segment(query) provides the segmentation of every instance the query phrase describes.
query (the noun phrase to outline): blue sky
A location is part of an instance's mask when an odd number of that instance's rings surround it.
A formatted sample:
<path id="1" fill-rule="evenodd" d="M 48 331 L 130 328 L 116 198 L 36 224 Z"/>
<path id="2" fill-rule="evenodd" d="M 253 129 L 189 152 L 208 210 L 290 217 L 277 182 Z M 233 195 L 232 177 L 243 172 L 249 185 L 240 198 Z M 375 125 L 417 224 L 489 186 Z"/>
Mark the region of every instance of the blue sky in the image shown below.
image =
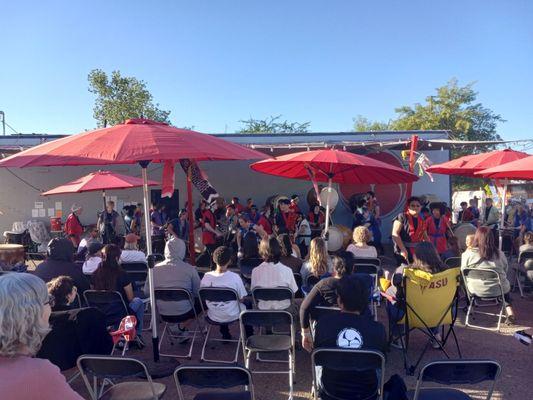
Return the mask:
<path id="1" fill-rule="evenodd" d="M 171 110 L 171 121 L 178 126 L 191 125 L 203 132 L 232 132 L 239 128 L 239 120 L 252 116 L 258 118 L 281 114 L 288 120 L 311 123 L 312 131 L 346 131 L 352 129 L 352 118 L 359 114 L 371 119 L 386 120 L 394 116 L 394 107 L 419 102 L 454 76 L 463 84 L 474 81 L 481 102 L 508 120 L 498 128 L 504 139 L 529 139 L 533 137 L 533 1 L 462 0 L 420 1 L 381 0 L 369 1 L 342 0 L 186 1 L 65 1 L 9 1 L 0 6 L 0 110 L 5 111 L 7 122 L 20 132 L 73 133 L 96 127 L 92 117 L 93 95 L 87 91 L 87 75 L 91 69 L 100 68 L 108 72 L 118 68 L 123 74 L 143 79 L 162 108 Z"/>

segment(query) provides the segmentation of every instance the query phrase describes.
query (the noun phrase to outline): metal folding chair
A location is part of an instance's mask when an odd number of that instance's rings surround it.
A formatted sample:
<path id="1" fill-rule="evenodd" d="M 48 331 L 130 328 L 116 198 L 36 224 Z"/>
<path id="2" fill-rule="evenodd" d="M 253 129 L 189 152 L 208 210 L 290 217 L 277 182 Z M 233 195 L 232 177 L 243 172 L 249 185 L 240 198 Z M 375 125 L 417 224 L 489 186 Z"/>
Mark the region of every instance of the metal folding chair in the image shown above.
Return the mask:
<path id="1" fill-rule="evenodd" d="M 298 298 L 303 298 L 304 296 L 302 290 L 303 281 L 302 276 L 300 273 L 293 273 L 295 281 L 298 287 L 298 291 L 295 293 L 295 297 Z"/>
<path id="2" fill-rule="evenodd" d="M 517 265 L 512 266 L 515 273 L 513 285 L 512 290 L 514 291 L 517 285 L 522 299 L 524 296 L 523 289 L 521 284 L 520 277 L 523 273 L 521 266 L 525 270 L 533 268 L 533 251 L 525 251 L 520 253 L 518 257 L 518 261 Z"/>
<path id="3" fill-rule="evenodd" d="M 379 287 L 379 277 L 381 268 L 375 264 L 367 263 L 361 263 L 357 264 L 354 264 L 353 269 L 354 267 L 353 274 L 367 274 L 371 276 L 374 282 L 370 290 L 370 297 L 371 311 L 374 318 L 377 322 L 377 308 L 381 303 L 381 297 Z"/>
<path id="4" fill-rule="evenodd" d="M 197 335 L 202 335 L 202 330 L 195 307 L 194 299 L 191 293 L 185 289 L 177 288 L 172 289 L 155 289 L 155 295 L 156 307 L 160 320 L 165 323 L 159 343 L 159 347 L 160 355 L 163 356 L 191 359 L 194 343 Z M 195 329 L 191 331 L 187 331 L 181 335 L 175 335 L 171 330 L 169 325 L 176 324 L 187 321 L 189 319 L 182 314 L 174 314 L 166 315 L 161 313 L 157 305 L 160 301 L 167 302 L 181 302 L 185 301 L 189 303 L 194 314 L 194 319 Z M 183 355 L 164 353 L 161 349 L 165 336 L 167 337 L 170 345 L 174 345 L 174 339 L 188 339 L 191 341 L 187 355 Z"/>
<path id="5" fill-rule="evenodd" d="M 353 259 L 353 263 L 354 269 L 356 269 L 358 265 L 363 264 L 361 265 L 366 265 L 370 264 L 376 266 L 379 270 L 381 267 L 381 260 L 378 258 L 355 257 L 354 257 Z"/>
<path id="6" fill-rule="evenodd" d="M 254 308 L 259 309 L 259 301 L 281 301 L 286 300 L 290 301 L 291 306 L 294 302 L 295 296 L 291 289 L 287 287 L 273 287 L 269 288 L 261 287 L 255 287 L 252 291 L 252 296 Z"/>
<path id="7" fill-rule="evenodd" d="M 148 270 L 148 265 L 144 262 L 134 262 L 124 263 L 124 262 L 120 264 L 122 268 L 128 273 L 128 275 L 134 283 L 135 287 L 139 289 L 143 288 L 147 278 Z"/>
<path id="8" fill-rule="evenodd" d="M 77 365 L 92 400 L 97 400 L 102 398 L 111 399 L 129 399 L 134 398 L 138 400 L 156 400 L 162 398 L 166 391 L 166 386 L 161 383 L 153 382 L 151 377 L 145 365 L 140 361 L 132 358 L 105 356 L 81 355 L 77 361 Z M 123 380 L 133 378 L 141 378 L 144 380 L 129 381 L 116 383 L 116 381 Z M 106 384 L 111 384 L 111 387 L 104 391 Z M 101 380 L 100 390 L 98 387 L 98 380 Z"/>
<path id="9" fill-rule="evenodd" d="M 484 268 L 464 268 L 462 271 L 462 275 L 465 286 L 465 290 L 468 298 L 468 306 L 465 321 L 465 326 L 474 327 L 480 329 L 500 332 L 501 322 L 505 312 L 506 316 L 506 308 L 507 304 L 504 297 L 503 287 L 502 286 L 499 275 L 496 271 Z M 480 296 L 479 294 L 473 293 L 469 290 L 468 279 L 473 279 L 483 281 L 491 280 L 495 281 L 498 294 L 495 296 Z M 473 319 L 475 314 L 499 317 L 496 328 L 484 327 L 486 326 L 471 324 L 470 317 Z M 490 306 L 493 305 L 500 307 L 498 314 L 475 310 L 476 307 L 483 307 Z"/>
<path id="10" fill-rule="evenodd" d="M 471 400 L 472 398 L 461 390 L 450 388 L 435 387 L 427 388 L 422 387 L 425 382 L 430 382 L 442 385 L 456 386 L 457 385 L 474 385 L 486 381 L 492 381 L 487 395 L 486 400 L 490 400 L 497 380 L 501 372 L 501 367 L 496 361 L 490 360 L 443 360 L 429 363 L 422 368 L 419 374 L 415 390 L 408 393 L 409 397 L 413 400 Z"/>
<path id="11" fill-rule="evenodd" d="M 123 318 L 129 314 L 128 308 L 121 294 L 117 291 L 86 290 L 83 294 L 86 304 L 90 307 L 94 307 L 100 310 L 106 317 L 107 326 L 117 327 Z"/>
<path id="12" fill-rule="evenodd" d="M 234 339 L 228 340 L 216 338 L 210 338 L 211 331 L 214 326 L 219 326 L 223 324 L 230 325 L 239 321 L 238 319 L 230 321 L 218 322 L 214 321 L 208 317 L 208 310 L 209 306 L 206 302 L 212 302 L 216 303 L 234 301 L 240 302 L 238 294 L 234 289 L 219 287 L 203 287 L 199 289 L 199 295 L 205 319 L 208 325 L 202 349 L 200 361 L 204 361 L 224 363 L 237 363 L 240 346 L 242 338 L 240 334 L 238 339 Z M 213 359 L 209 359 L 205 357 L 206 348 L 209 341 L 222 342 L 231 342 L 236 343 L 236 350 L 233 360 L 229 361 Z"/>
<path id="13" fill-rule="evenodd" d="M 243 386 L 243 390 L 237 392 L 233 391 L 203 391 L 196 394 L 194 400 L 215 400 L 219 399 L 230 400 L 255 400 L 254 390 L 252 376 L 248 370 L 239 366 L 219 366 L 215 365 L 205 366 L 189 366 L 178 367 L 174 373 L 174 378 L 176 383 L 179 400 L 186 400 L 182 386 L 189 386 L 200 390 L 211 389 L 231 389 L 238 386 Z"/>
<path id="14" fill-rule="evenodd" d="M 252 373 L 265 374 L 289 374 L 289 399 L 293 399 L 293 390 L 295 370 L 295 333 L 292 315 L 288 311 L 260 310 L 246 310 L 241 312 L 240 319 L 240 327 L 245 365 Z M 250 369 L 250 359 L 252 354 L 269 353 L 279 353 L 286 351 L 288 355 L 288 370 L 263 370 L 259 371 Z M 274 326 L 289 326 L 289 334 L 274 333 L 269 335 L 261 334 L 261 328 L 268 328 Z M 246 337 L 245 325 L 253 326 L 258 329 L 259 333 Z M 274 362 L 272 359 L 267 361 Z M 276 361 L 279 362 L 287 362 L 287 361 Z"/>
<path id="15" fill-rule="evenodd" d="M 336 389 L 323 386 L 323 383 L 318 381 L 317 371 L 317 367 L 338 371 L 346 372 L 350 371 L 357 372 L 369 370 L 375 370 L 378 377 L 378 384 L 375 389 L 376 399 L 383 400 L 383 389 L 385 377 L 385 357 L 380 351 L 366 350 L 361 350 L 337 348 L 333 349 L 328 348 L 314 350 L 311 356 L 313 383 L 312 392 L 315 400 L 319 399 L 321 395 L 329 396 L 327 398 L 343 399 L 337 396 L 327 395 Z"/>

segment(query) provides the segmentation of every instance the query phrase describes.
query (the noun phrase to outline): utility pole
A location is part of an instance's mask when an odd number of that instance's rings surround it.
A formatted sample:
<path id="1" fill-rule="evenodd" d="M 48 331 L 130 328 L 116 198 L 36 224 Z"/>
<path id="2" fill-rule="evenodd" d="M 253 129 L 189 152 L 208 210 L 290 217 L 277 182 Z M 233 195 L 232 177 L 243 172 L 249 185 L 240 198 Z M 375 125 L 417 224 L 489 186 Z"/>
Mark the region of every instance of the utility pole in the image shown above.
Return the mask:
<path id="1" fill-rule="evenodd" d="M 2 124 L 2 130 L 4 137 L 6 133 L 5 126 L 5 113 L 2 111 L 0 111 L 0 113 Z"/>

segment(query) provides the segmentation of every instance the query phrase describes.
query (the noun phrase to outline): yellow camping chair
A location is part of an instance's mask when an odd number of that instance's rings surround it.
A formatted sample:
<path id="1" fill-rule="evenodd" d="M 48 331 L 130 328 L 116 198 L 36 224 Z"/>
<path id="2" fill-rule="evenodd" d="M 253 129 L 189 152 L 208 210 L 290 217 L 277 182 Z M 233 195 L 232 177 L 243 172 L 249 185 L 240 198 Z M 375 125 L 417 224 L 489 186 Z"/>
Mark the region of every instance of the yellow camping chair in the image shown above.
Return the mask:
<path id="1" fill-rule="evenodd" d="M 417 329 L 424 333 L 430 339 L 437 344 L 446 357 L 450 358 L 444 347 L 451 333 L 455 341 L 459 357 L 462 357 L 457 339 L 454 330 L 454 326 L 457 314 L 458 299 L 457 292 L 459 286 L 460 268 L 452 268 L 436 274 L 432 274 L 419 270 L 405 268 L 403 278 L 403 284 L 400 295 L 403 300 L 398 302 L 399 307 L 403 309 L 403 317 L 399 324 L 405 324 L 405 343 L 400 336 L 404 357 L 404 365 L 408 374 L 413 375 L 431 343 L 427 342 L 416 363 L 408 367 L 407 356 L 410 331 Z M 434 332 L 431 328 L 440 327 L 442 340 L 437 339 Z"/>

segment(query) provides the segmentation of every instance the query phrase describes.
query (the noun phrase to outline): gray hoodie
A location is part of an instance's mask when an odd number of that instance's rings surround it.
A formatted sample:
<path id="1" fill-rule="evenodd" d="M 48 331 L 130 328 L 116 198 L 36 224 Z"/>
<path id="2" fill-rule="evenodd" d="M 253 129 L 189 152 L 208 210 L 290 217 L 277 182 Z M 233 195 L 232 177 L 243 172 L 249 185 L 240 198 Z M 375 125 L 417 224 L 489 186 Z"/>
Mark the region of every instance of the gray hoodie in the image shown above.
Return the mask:
<path id="1" fill-rule="evenodd" d="M 183 261 L 185 254 L 185 244 L 181 239 L 173 237 L 166 243 L 165 250 L 165 260 L 157 264 L 153 270 L 154 284 L 154 289 L 164 289 L 180 288 L 188 290 L 193 295 L 193 299 L 198 296 L 198 292 L 200 285 L 200 279 L 196 268 Z M 168 315 L 179 315 L 184 314 L 191 310 L 191 305 L 186 301 L 171 302 L 165 301 L 157 301 L 157 306 L 159 314 Z M 149 295 L 148 280 L 144 288 L 145 295 Z"/>

